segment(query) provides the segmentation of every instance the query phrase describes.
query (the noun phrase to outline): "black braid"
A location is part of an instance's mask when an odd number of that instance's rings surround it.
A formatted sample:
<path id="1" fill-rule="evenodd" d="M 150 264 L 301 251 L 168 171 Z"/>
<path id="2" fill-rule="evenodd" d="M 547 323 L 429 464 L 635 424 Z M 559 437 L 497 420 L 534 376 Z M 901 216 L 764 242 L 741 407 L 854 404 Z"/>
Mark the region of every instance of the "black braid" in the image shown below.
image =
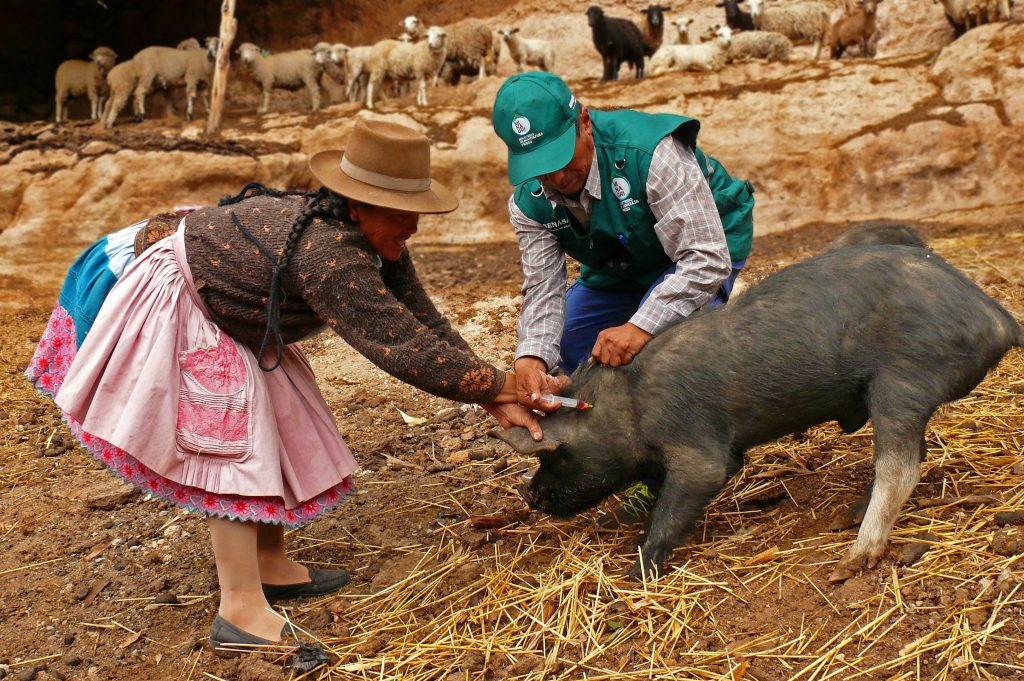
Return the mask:
<path id="1" fill-rule="evenodd" d="M 265 195 L 273 197 L 296 196 L 300 196 L 307 197 L 312 195 L 312 192 L 297 190 L 292 190 L 284 191 L 266 187 L 260 183 L 255 182 L 251 182 L 246 184 L 240 192 L 236 195 L 227 195 L 219 200 L 218 206 L 232 205 L 252 196 Z"/>
<path id="2" fill-rule="evenodd" d="M 280 305 L 288 299 L 281 280 L 283 274 L 287 272 L 295 249 L 304 232 L 315 218 L 336 218 L 346 222 L 350 222 L 347 199 L 322 186 L 317 192 L 281 191 L 268 188 L 258 183 L 248 183 L 239 194 L 222 198 L 218 206 L 231 205 L 253 196 L 268 195 L 273 197 L 292 196 L 302 196 L 307 199 L 286 240 L 281 257 L 277 258 L 244 227 L 232 210 L 229 214 L 236 227 L 271 261 L 273 271 L 266 311 L 267 327 L 259 349 L 258 363 L 261 370 L 268 372 L 277 368 L 282 363 L 285 345 L 280 329 Z M 269 367 L 263 366 L 263 356 L 267 347 L 272 342 L 275 349 L 275 363 Z"/>

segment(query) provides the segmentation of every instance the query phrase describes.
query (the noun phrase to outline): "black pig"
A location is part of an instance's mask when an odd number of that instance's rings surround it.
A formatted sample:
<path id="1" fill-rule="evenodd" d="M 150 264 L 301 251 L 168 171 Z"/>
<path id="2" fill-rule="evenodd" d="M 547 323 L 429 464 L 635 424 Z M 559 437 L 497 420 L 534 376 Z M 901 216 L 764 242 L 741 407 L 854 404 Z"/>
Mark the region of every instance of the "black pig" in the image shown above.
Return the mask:
<path id="1" fill-rule="evenodd" d="M 638 562 L 630 575 L 656 574 L 725 483 L 742 466 L 744 452 L 755 445 L 835 419 L 850 434 L 872 419 L 875 432 L 874 479 L 849 515 L 865 510 L 857 540 L 829 579 L 840 582 L 865 565 L 873 568 L 884 551 L 897 513 L 919 480 L 926 425 L 938 405 L 967 395 L 1012 346 L 1024 345 L 1024 331 L 1009 313 L 953 267 L 929 250 L 906 246 L 862 246 L 844 248 L 798 263 L 765 279 L 724 308 L 697 314 L 657 335 L 631 364 L 615 369 L 590 364 L 576 371 L 572 395 L 593 403 L 593 410 L 560 410 L 544 419 L 545 440 L 535 443 L 523 427 L 496 434 L 519 451 L 539 455 L 541 466 L 523 492 L 534 508 L 562 517 L 586 510 L 637 478 L 660 479 L 662 484 Z"/>
<path id="2" fill-rule="evenodd" d="M 875 220 L 861 223 L 850 228 L 826 245 L 822 252 L 830 252 L 844 247 L 887 244 L 892 245 L 903 245 L 927 248 L 925 241 L 914 229 L 904 223 L 882 220 Z"/>

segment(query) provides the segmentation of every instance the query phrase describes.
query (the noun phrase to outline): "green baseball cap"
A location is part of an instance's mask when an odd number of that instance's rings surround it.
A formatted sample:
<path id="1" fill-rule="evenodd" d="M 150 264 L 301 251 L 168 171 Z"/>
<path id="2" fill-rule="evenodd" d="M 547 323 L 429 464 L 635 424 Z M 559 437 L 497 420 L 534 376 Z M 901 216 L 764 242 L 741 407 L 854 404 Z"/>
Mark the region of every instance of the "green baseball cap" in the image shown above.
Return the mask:
<path id="1" fill-rule="evenodd" d="M 580 105 L 562 79 L 547 72 L 534 71 L 512 76 L 505 82 L 497 93 L 492 114 L 492 124 L 495 131 L 508 148 L 508 174 L 510 183 L 517 185 L 527 180 L 559 170 L 567 165 L 573 156 L 575 148 L 575 124 L 580 112 Z"/>

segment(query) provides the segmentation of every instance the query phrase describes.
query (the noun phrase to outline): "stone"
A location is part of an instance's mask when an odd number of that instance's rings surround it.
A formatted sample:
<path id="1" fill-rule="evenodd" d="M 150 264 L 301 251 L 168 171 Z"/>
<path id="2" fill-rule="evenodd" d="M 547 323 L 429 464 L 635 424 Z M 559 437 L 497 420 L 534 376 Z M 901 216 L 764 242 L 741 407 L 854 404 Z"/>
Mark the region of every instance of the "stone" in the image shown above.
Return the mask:
<path id="1" fill-rule="evenodd" d="M 66 497 L 72 500 L 83 501 L 88 508 L 98 510 L 112 510 L 133 500 L 140 495 L 139 490 L 112 476 L 103 476 L 95 481 L 80 488 L 73 489 Z"/>
<path id="2" fill-rule="evenodd" d="M 997 531 L 991 542 L 991 547 L 994 552 L 1003 556 L 1015 556 L 1024 553 L 1024 534 L 1011 530 L 1009 531 Z"/>
<path id="3" fill-rule="evenodd" d="M 79 153 L 83 156 L 98 156 L 102 154 L 111 153 L 119 151 L 121 147 L 115 144 L 102 140 L 92 140 L 82 147 Z"/>

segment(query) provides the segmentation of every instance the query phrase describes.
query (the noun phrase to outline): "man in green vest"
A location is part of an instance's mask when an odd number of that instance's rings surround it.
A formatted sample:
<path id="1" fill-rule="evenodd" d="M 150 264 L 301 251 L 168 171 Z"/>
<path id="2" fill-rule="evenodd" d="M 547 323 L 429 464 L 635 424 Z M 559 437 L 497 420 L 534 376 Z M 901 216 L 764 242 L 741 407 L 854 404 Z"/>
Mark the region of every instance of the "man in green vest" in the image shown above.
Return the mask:
<path id="1" fill-rule="evenodd" d="M 750 251 L 752 236 L 753 189 L 748 182 L 731 178 L 723 166 L 696 146 L 699 121 L 682 116 L 626 110 L 607 112 L 584 108 L 561 79 L 546 72 L 530 72 L 509 77 L 497 94 L 492 114 L 493 128 L 508 148 L 508 176 L 515 189 L 508 206 L 522 254 L 524 300 L 519 321 L 515 366 L 520 403 L 547 412 L 555 407 L 538 399 L 556 385 L 550 374 L 559 366 L 571 372 L 586 358 L 614 367 L 630 363 L 654 334 L 706 306 L 725 303 Z M 626 517 L 619 513 L 613 524 L 639 519 L 654 496 L 643 484 L 630 490 Z M 580 277 L 567 289 L 566 253 L 580 263 Z"/>

